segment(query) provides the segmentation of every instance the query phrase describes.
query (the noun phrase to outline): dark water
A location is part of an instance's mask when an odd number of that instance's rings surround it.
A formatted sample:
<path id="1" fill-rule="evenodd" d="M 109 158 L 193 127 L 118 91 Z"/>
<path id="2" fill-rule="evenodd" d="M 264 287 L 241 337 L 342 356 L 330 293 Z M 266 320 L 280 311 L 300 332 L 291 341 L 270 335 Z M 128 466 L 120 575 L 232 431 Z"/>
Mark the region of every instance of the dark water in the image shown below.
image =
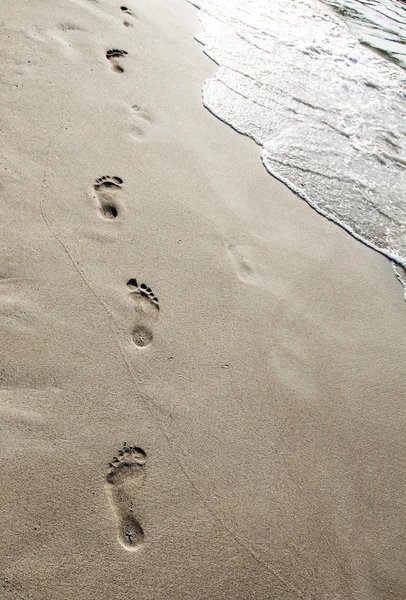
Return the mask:
<path id="1" fill-rule="evenodd" d="M 322 0 L 333 8 L 344 20 L 361 42 L 406 69 L 406 0 Z"/>

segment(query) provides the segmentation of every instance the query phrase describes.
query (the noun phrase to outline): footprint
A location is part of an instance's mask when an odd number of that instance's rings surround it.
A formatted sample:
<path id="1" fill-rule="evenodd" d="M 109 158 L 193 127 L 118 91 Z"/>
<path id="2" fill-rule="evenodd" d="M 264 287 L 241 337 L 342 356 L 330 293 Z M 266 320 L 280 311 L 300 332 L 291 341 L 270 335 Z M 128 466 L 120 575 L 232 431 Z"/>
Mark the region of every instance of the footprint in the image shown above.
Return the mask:
<path id="1" fill-rule="evenodd" d="M 117 193 L 121 188 L 123 181 L 120 177 L 114 176 L 112 177 L 108 176 L 104 176 L 96 180 L 94 187 L 98 201 L 100 205 L 100 211 L 103 217 L 110 220 L 118 217 L 119 212 L 116 197 Z"/>
<path id="2" fill-rule="evenodd" d="M 148 130 L 151 125 L 153 120 L 150 114 L 138 105 L 136 104 L 131 107 L 134 116 L 133 123 L 131 129 L 130 136 L 137 141 L 141 141 L 145 136 Z"/>
<path id="3" fill-rule="evenodd" d="M 128 52 L 124 50 L 114 49 L 110 49 L 112 50 L 108 50 L 106 54 L 106 58 L 111 62 L 113 71 L 120 73 L 124 73 L 124 69 L 120 64 L 120 60 L 126 56 L 127 56 Z"/>
<path id="4" fill-rule="evenodd" d="M 234 265 L 238 277 L 244 284 L 259 286 L 263 284 L 263 281 L 259 272 L 259 270 L 255 264 L 252 249 L 245 245 L 228 244 L 227 251 Z"/>
<path id="5" fill-rule="evenodd" d="M 58 25 L 57 28 L 63 31 L 85 31 L 84 29 L 79 26 L 75 25 L 71 23 L 62 23 Z"/>
<path id="6" fill-rule="evenodd" d="M 144 466 L 147 459 L 146 453 L 141 448 L 134 446 L 128 446 L 124 443 L 123 448 L 111 462 L 106 476 L 107 488 L 110 499 L 117 517 L 118 525 L 118 537 L 119 541 L 124 548 L 129 551 L 134 551 L 144 539 L 144 531 L 134 513 L 133 501 L 137 493 L 144 483 L 145 477 L 145 470 Z"/>
<path id="7" fill-rule="evenodd" d="M 143 283 L 139 285 L 136 279 L 132 278 L 126 283 L 130 291 L 130 296 L 134 303 L 136 314 L 136 323 L 132 331 L 132 337 L 134 344 L 139 348 L 147 347 L 152 341 L 153 337 L 151 327 L 153 323 L 157 320 L 159 312 L 159 304 L 158 299 L 147 285 Z"/>
<path id="8" fill-rule="evenodd" d="M 132 27 L 134 26 L 133 21 L 134 15 L 130 9 L 126 6 L 121 6 L 120 8 L 122 12 L 126 14 L 127 15 L 123 23 L 125 27 Z"/>

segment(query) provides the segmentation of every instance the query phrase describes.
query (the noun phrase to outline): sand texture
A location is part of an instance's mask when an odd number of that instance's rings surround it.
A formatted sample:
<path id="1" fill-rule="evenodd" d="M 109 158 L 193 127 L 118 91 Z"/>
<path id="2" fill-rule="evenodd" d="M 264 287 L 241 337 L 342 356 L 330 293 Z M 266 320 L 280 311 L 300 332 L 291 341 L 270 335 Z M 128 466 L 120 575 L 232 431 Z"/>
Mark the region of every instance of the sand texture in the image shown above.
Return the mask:
<path id="1" fill-rule="evenodd" d="M 320 216 L 266 173 L 259 160 L 260 148 L 212 116 L 201 104 L 201 85 L 216 70 L 193 37 L 199 30 L 197 10 L 183 0 L 132 1 L 125 11 L 112 0 L 34 0 L 18 3 L 2 0 L 0 238 L 0 443 L 2 462 L 0 490 L 0 600 L 190 600 L 223 599 L 405 600 L 406 596 L 405 423 L 405 303 L 389 262 Z"/>

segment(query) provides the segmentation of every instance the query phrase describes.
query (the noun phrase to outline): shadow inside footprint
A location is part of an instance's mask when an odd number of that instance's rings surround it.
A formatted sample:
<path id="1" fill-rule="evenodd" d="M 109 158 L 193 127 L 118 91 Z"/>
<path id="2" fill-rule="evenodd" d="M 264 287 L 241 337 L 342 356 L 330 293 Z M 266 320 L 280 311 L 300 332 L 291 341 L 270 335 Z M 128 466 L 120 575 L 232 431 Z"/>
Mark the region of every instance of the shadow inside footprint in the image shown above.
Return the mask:
<path id="1" fill-rule="evenodd" d="M 96 192 L 96 196 L 99 202 L 99 208 L 102 216 L 106 219 L 113 219 L 117 218 L 119 213 L 117 199 L 114 194 L 121 189 L 123 181 L 120 177 L 114 176 L 112 177 L 108 176 L 104 176 L 96 180 L 94 186 L 93 186 Z"/>
<path id="2" fill-rule="evenodd" d="M 118 537 L 121 544 L 126 550 L 133 551 L 144 539 L 144 532 L 142 527 L 134 514 L 133 501 L 137 493 L 144 483 L 145 477 L 145 470 L 144 466 L 147 459 L 146 453 L 140 447 L 124 445 L 122 450 L 118 454 L 111 462 L 106 477 L 106 481 L 108 485 L 108 493 L 118 520 Z"/>
<path id="3" fill-rule="evenodd" d="M 94 187 L 97 189 L 104 188 L 116 188 L 120 187 L 123 183 L 123 181 L 120 177 L 114 176 L 112 177 L 108 176 L 104 176 L 96 180 Z"/>
<path id="4" fill-rule="evenodd" d="M 119 60 L 127 56 L 128 52 L 124 50 L 116 49 L 110 49 L 112 50 L 108 50 L 106 54 L 106 58 L 111 62 L 112 66 L 112 68 L 115 72 L 122 73 L 124 72 L 124 68 L 120 65 Z"/>
<path id="5" fill-rule="evenodd" d="M 131 278 L 127 283 L 127 287 L 131 290 L 132 294 L 138 294 L 148 299 L 159 311 L 159 304 L 158 299 L 149 287 L 144 283 L 139 284 L 135 278 Z"/>
<path id="6" fill-rule="evenodd" d="M 118 212 L 115 206 L 114 206 L 110 204 L 105 204 L 102 209 L 103 215 L 106 219 L 114 219 L 118 216 Z"/>
<path id="7" fill-rule="evenodd" d="M 123 23 L 125 27 L 133 27 L 134 25 L 133 21 L 135 16 L 134 13 L 126 6 L 124 5 L 120 7 L 121 11 L 127 15 Z"/>

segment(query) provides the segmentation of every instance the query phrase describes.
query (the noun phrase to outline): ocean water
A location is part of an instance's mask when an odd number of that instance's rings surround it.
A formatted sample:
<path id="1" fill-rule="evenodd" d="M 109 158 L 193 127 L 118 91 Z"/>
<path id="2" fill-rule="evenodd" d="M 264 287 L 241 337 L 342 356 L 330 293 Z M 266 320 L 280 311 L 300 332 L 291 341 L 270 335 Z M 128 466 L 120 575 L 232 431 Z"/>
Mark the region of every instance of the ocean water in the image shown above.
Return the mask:
<path id="1" fill-rule="evenodd" d="M 198 8 L 203 32 L 195 38 L 204 45 L 204 52 L 219 65 L 215 75 L 203 84 L 203 103 L 217 117 L 262 146 L 262 161 L 267 170 L 299 195 L 320 213 L 343 227 L 356 237 L 393 260 L 398 267 L 397 276 L 405 282 L 406 252 L 406 71 L 400 65 L 405 64 L 405 50 L 401 42 L 406 19 L 397 24 L 388 11 L 406 13 L 406 4 L 397 0 L 324 0 L 232 0 L 192 0 Z M 389 30 L 396 31 L 397 40 L 389 39 Z M 366 22 L 370 13 L 374 15 L 368 30 Z M 385 24 L 385 32 L 378 27 L 382 20 Z M 390 42 L 399 44 L 389 49 Z"/>
<path id="2" fill-rule="evenodd" d="M 363 43 L 404 68 L 406 68 L 406 0 L 322 0 L 327 4 L 331 6 L 347 23 L 351 30 L 358 38 Z"/>

